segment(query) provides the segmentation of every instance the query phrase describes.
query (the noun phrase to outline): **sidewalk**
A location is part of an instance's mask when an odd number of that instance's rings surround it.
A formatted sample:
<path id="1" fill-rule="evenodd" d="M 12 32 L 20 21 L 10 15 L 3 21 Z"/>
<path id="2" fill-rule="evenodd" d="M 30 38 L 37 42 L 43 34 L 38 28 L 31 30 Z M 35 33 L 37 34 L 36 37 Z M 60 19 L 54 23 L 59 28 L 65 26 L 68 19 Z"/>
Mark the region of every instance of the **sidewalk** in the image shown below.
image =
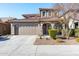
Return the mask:
<path id="1" fill-rule="evenodd" d="M 36 37 L 38 36 L 34 35 L 30 35 L 32 36 L 26 35 L 19 35 L 17 36 L 7 36 L 11 39 L 4 41 L 0 41 L 0 57 L 1 55 L 5 56 L 3 55 L 8 56 L 62 56 L 60 55 L 66 56 L 64 55 L 70 56 L 68 55 L 73 56 L 71 55 L 79 56 L 79 45 L 33 45 L 33 41 L 34 42 Z"/>

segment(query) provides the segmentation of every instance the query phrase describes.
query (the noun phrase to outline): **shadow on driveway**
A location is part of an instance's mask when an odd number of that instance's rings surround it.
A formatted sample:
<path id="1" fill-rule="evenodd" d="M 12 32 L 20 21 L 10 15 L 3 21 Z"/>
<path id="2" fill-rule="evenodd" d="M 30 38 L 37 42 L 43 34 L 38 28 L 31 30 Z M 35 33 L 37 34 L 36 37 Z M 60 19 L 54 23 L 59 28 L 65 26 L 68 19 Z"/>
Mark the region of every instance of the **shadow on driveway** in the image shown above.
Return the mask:
<path id="1" fill-rule="evenodd" d="M 9 38 L 0 36 L 0 41 L 4 41 L 9 40 Z"/>

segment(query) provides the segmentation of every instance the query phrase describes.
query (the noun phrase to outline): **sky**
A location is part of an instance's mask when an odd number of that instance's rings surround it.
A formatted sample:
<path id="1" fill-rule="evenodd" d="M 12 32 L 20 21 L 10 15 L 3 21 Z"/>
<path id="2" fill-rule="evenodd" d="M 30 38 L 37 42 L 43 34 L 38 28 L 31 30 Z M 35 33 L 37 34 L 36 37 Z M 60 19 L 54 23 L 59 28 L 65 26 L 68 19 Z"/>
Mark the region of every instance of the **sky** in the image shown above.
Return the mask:
<path id="1" fill-rule="evenodd" d="M 48 3 L 3 3 L 1 4 L 0 2 L 0 17 L 10 17 L 19 18 L 23 18 L 22 15 L 23 14 L 34 14 L 39 13 L 39 8 L 49 8 L 55 5 L 56 4 Z"/>

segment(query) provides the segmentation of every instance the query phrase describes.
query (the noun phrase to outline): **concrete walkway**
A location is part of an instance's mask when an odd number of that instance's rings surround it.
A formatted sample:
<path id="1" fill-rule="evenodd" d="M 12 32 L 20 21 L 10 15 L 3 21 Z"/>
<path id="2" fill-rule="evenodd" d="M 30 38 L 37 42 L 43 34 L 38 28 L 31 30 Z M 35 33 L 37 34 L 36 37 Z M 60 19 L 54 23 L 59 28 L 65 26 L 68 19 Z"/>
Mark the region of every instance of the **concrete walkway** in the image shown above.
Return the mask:
<path id="1" fill-rule="evenodd" d="M 34 42 L 36 37 L 38 36 L 34 35 L 30 35 L 32 36 L 26 35 L 18 35 L 14 36 L 8 36 L 9 40 L 0 41 L 0 56 L 63 56 L 68 55 L 66 56 L 71 56 L 76 55 L 74 56 L 79 56 L 79 45 L 33 45 L 33 41 Z"/>

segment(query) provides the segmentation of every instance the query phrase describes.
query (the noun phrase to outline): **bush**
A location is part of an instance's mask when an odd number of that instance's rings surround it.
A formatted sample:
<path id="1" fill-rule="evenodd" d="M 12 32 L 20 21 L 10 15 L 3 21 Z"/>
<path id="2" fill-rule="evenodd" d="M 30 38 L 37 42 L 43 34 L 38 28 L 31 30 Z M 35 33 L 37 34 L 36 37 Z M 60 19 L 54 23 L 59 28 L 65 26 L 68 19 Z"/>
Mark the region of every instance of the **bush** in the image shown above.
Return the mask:
<path id="1" fill-rule="evenodd" d="M 56 29 L 49 29 L 48 31 L 51 38 L 56 39 L 56 35 L 57 31 Z"/>
<path id="2" fill-rule="evenodd" d="M 61 29 L 57 29 L 57 35 L 61 35 L 62 31 Z"/>
<path id="3" fill-rule="evenodd" d="M 79 38 L 76 38 L 76 41 L 79 42 Z"/>
<path id="4" fill-rule="evenodd" d="M 75 34 L 74 29 L 71 29 L 69 36 L 75 36 Z"/>
<path id="5" fill-rule="evenodd" d="M 75 29 L 75 36 L 79 37 L 79 29 Z"/>

